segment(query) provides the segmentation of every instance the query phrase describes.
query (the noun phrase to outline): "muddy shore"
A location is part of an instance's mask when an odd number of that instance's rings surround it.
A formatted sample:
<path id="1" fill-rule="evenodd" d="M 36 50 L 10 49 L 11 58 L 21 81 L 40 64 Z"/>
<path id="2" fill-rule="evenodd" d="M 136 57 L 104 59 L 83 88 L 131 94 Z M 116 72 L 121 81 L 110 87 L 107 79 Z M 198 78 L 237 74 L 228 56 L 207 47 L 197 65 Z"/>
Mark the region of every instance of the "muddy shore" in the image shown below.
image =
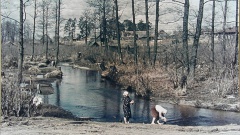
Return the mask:
<path id="1" fill-rule="evenodd" d="M 163 134 L 180 135 L 223 135 L 221 134 L 228 135 L 238 135 L 240 132 L 240 125 L 211 126 L 189 126 L 165 125 L 160 125 L 156 124 L 154 125 L 150 124 L 136 123 L 125 124 L 121 123 L 95 122 L 89 121 L 75 121 L 67 119 L 56 118 L 50 117 L 45 117 L 23 118 L 16 118 L 14 117 L 8 120 L 1 123 L 1 135 L 30 135 L 37 134 L 41 135 L 43 134 L 54 135 L 58 134 L 59 135 L 71 135 L 78 134 L 97 135 L 113 135 L 111 134 L 120 135 L 125 135 L 129 134 L 136 135 L 144 134 L 149 135 Z"/>

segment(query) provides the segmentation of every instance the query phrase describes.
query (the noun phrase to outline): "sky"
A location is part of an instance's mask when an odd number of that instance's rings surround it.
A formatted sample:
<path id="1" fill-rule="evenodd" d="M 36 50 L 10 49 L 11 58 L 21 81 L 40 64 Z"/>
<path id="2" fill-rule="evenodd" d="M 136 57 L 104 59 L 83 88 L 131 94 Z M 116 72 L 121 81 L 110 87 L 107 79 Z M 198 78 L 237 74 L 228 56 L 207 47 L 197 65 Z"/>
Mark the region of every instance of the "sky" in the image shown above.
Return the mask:
<path id="1" fill-rule="evenodd" d="M 71 18 L 77 18 L 77 19 L 81 16 L 83 12 L 89 9 L 88 4 L 85 2 L 88 0 L 62 0 L 62 9 L 61 13 L 62 17 L 66 19 Z M 14 19 L 19 20 L 19 0 L 1 0 L 1 14 L 10 17 Z M 160 16 L 159 28 L 168 31 L 172 31 L 183 24 L 181 20 L 175 23 L 168 23 L 179 19 L 180 17 L 176 14 L 167 14 Z M 120 22 L 127 19 L 132 20 L 131 1 L 129 0 L 118 0 L 119 8 L 119 15 L 121 15 Z M 145 10 L 144 5 L 144 0 L 135 0 L 136 24 L 141 20 L 145 21 L 145 17 L 144 14 Z M 173 3 L 172 0 L 164 0 L 160 2 L 160 13 L 168 11 L 168 8 L 183 10 L 183 5 L 178 3 Z M 196 18 L 193 16 L 196 16 L 198 9 L 199 0 L 190 0 L 190 13 L 189 22 L 196 25 Z M 236 6 L 235 1 L 229 1 L 228 7 L 228 16 L 227 21 L 233 23 L 227 23 L 234 26 L 235 16 L 236 11 L 235 6 Z M 207 26 L 207 21 L 211 20 L 211 8 L 212 2 L 207 2 L 205 6 L 203 22 Z M 155 23 L 155 4 L 154 0 L 149 0 L 150 11 L 150 22 Z M 27 16 L 26 20 L 32 25 L 33 20 L 31 16 L 33 15 L 33 4 L 29 3 L 26 8 Z M 217 2 L 217 7 L 216 11 L 217 13 L 216 18 L 220 18 L 215 21 L 220 24 L 222 19 L 223 15 L 221 7 L 222 7 L 224 3 Z M 184 2 L 184 0 L 177 0 L 181 2 Z M 0 17 L 3 19 L 5 17 Z M 34 0 L 29 0 L 32 1 Z M 37 0 L 40 1 L 42 0 Z"/>

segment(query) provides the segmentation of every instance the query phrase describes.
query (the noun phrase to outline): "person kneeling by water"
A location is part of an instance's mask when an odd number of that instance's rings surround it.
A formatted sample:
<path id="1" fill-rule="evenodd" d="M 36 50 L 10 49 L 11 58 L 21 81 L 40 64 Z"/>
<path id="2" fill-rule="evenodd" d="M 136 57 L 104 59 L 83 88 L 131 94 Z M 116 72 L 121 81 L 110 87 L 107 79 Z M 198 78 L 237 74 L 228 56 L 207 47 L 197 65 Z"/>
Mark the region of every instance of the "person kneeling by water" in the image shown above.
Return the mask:
<path id="1" fill-rule="evenodd" d="M 167 112 L 167 110 L 161 106 L 159 105 L 155 105 L 155 106 L 151 108 L 151 112 L 152 118 L 153 116 L 152 123 L 150 124 L 155 124 L 155 121 L 156 119 L 158 124 L 162 124 L 164 123 L 160 123 L 160 119 L 164 121 L 165 124 L 167 120 L 165 116 Z"/>

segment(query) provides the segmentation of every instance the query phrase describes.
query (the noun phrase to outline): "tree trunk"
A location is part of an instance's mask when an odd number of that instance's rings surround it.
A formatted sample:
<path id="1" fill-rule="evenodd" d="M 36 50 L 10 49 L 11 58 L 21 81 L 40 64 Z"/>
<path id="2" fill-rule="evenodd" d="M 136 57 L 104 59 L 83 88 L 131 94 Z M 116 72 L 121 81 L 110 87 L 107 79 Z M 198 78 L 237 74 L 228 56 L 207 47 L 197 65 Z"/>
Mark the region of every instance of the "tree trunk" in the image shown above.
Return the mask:
<path id="1" fill-rule="evenodd" d="M 194 36 L 193 51 L 193 59 L 192 57 L 193 61 L 193 72 L 195 76 L 195 71 L 197 60 L 197 54 L 199 43 L 199 41 L 201 33 L 201 28 L 203 15 L 204 1 L 205 0 L 200 0 L 199 5 L 199 9 L 198 13 L 197 22 L 196 31 Z"/>
<path id="2" fill-rule="evenodd" d="M 149 34 L 149 24 L 148 9 L 148 0 L 145 0 L 145 10 L 146 14 L 145 12 L 146 18 L 146 33 L 147 39 L 146 40 L 147 52 L 148 56 L 147 54 L 148 58 L 150 64 L 151 63 L 150 48 L 149 41 L 150 43 Z M 145 54 L 145 49 L 144 52 Z"/>
<path id="3" fill-rule="evenodd" d="M 184 6 L 184 10 L 183 25 L 183 49 L 182 58 L 183 62 L 184 70 L 187 69 L 187 73 L 191 72 L 190 71 L 189 62 L 189 58 L 188 43 L 188 24 L 189 8 L 189 0 L 185 0 Z"/>
<path id="4" fill-rule="evenodd" d="M 212 69 L 213 71 L 214 69 L 215 58 L 214 54 L 215 56 L 214 51 L 214 29 L 215 25 L 214 27 L 215 15 L 215 0 L 213 0 L 212 15 L 212 22 L 211 37 L 211 53 L 212 51 L 211 59 L 212 67 L 211 65 Z"/>
<path id="5" fill-rule="evenodd" d="M 55 62 L 56 60 L 55 68 L 57 66 L 59 59 L 58 61 L 59 49 L 59 36 L 60 22 L 60 12 L 61 6 L 60 8 L 61 2 L 61 0 L 59 0 L 58 3 L 58 13 L 57 17 L 58 15 L 57 22 L 57 44 L 56 55 L 56 59 Z"/>
<path id="6" fill-rule="evenodd" d="M 19 35 L 19 41 L 20 39 L 18 48 L 19 50 L 18 65 L 18 84 L 20 85 L 21 82 L 22 84 L 22 70 L 23 60 L 24 54 L 23 39 L 23 0 L 20 0 L 20 20 Z"/>
<path id="7" fill-rule="evenodd" d="M 116 19 L 117 33 L 117 37 L 118 49 L 118 53 L 120 57 L 120 62 L 123 63 L 123 58 L 121 50 L 120 37 L 119 21 L 118 12 L 118 0 L 115 0 L 116 14 Z"/>
<path id="8" fill-rule="evenodd" d="M 226 24 L 227 10 L 227 0 L 225 0 L 224 16 L 223 27 L 223 44 L 222 42 L 223 48 L 223 55 L 222 53 L 223 57 L 223 64 L 225 68 L 226 60 Z"/>
<path id="9" fill-rule="evenodd" d="M 235 25 L 236 29 L 235 27 L 236 31 L 236 35 L 235 33 L 236 40 L 235 47 L 234 63 L 234 65 L 237 65 L 238 59 L 238 0 L 236 0 L 236 21 Z"/>
<path id="10" fill-rule="evenodd" d="M 56 48 L 57 46 L 57 30 L 58 16 L 58 3 L 56 0 L 55 14 L 55 37 L 54 39 L 55 43 Z"/>
<path id="11" fill-rule="evenodd" d="M 157 53 L 157 48 L 158 34 L 158 29 L 159 15 L 159 0 L 156 0 L 156 11 L 155 26 L 155 30 L 154 45 L 154 57 L 153 64 L 155 68 Z"/>
<path id="12" fill-rule="evenodd" d="M 36 22 L 36 0 L 34 0 L 34 15 L 33 20 L 34 18 L 33 22 L 34 20 L 33 25 L 33 42 L 32 40 L 33 44 L 32 49 L 32 54 L 31 61 L 33 61 L 34 55 L 35 51 L 34 53 L 35 49 L 35 36 Z"/>
<path id="13" fill-rule="evenodd" d="M 85 38 L 85 45 L 87 45 L 87 40 L 88 34 L 87 29 L 88 31 L 88 21 L 86 16 L 86 20 L 85 31 L 85 35 L 86 33 Z"/>
<path id="14" fill-rule="evenodd" d="M 17 84 L 20 89 L 20 85 L 22 82 L 22 77 L 23 79 L 22 70 L 23 62 L 24 54 L 23 39 L 23 13 L 24 9 L 23 11 L 24 6 L 23 1 L 24 0 L 20 0 L 20 16 L 19 37 L 19 44 L 18 48 L 19 50 L 18 54 L 19 52 L 18 61 L 18 84 Z M 19 117 L 19 113 L 21 108 L 20 90 L 19 88 L 17 91 L 17 93 L 16 98 L 15 96 L 17 102 L 16 103 L 17 105 L 15 109 L 17 110 L 17 117 Z"/>
<path id="15" fill-rule="evenodd" d="M 42 20 L 43 18 L 42 22 L 43 20 L 42 25 L 42 30 L 43 28 L 42 35 L 42 42 L 44 47 L 45 43 L 45 1 L 43 1 L 42 5 L 43 3 L 42 7 L 43 13 Z"/>
<path id="16" fill-rule="evenodd" d="M 46 30 L 46 51 L 45 58 L 48 59 L 48 43 L 49 39 L 48 34 L 48 8 L 49 8 L 47 4 L 46 7 L 46 22 L 45 26 Z"/>
<path id="17" fill-rule="evenodd" d="M 136 34 L 136 28 L 135 17 L 135 13 L 134 0 L 132 0 L 132 9 L 133 23 L 133 28 L 134 42 L 134 57 L 135 65 L 139 64 L 138 63 L 138 49 L 137 51 L 138 47 L 137 49 L 136 37 L 137 39 Z"/>
<path id="18" fill-rule="evenodd" d="M 106 26 L 106 0 L 104 0 L 103 3 L 103 36 L 104 40 L 105 50 L 106 56 L 108 56 L 108 49 L 107 38 L 106 40 L 107 36 L 106 38 L 107 31 Z"/>

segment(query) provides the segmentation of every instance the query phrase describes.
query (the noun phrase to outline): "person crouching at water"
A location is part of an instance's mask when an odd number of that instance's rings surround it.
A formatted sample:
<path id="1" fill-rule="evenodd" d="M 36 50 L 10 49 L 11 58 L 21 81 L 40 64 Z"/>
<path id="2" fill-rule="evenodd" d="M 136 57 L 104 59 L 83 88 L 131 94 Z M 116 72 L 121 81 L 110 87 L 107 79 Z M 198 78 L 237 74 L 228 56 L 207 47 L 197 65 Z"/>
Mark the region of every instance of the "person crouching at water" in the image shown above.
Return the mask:
<path id="1" fill-rule="evenodd" d="M 125 124 L 129 123 L 129 119 L 131 118 L 131 111 L 130 104 L 133 104 L 134 102 L 134 101 L 130 99 L 129 94 L 127 91 L 124 91 L 123 96 L 123 106 L 124 118 L 124 122 Z"/>
<path id="2" fill-rule="evenodd" d="M 155 106 L 151 108 L 151 112 L 152 118 L 153 116 L 152 123 L 150 124 L 155 124 L 155 120 L 157 120 L 157 123 L 159 124 L 163 124 L 161 123 L 160 123 L 160 119 L 164 121 L 165 124 L 167 120 L 165 116 L 167 112 L 167 110 L 161 106 L 159 105 L 155 105 Z"/>

